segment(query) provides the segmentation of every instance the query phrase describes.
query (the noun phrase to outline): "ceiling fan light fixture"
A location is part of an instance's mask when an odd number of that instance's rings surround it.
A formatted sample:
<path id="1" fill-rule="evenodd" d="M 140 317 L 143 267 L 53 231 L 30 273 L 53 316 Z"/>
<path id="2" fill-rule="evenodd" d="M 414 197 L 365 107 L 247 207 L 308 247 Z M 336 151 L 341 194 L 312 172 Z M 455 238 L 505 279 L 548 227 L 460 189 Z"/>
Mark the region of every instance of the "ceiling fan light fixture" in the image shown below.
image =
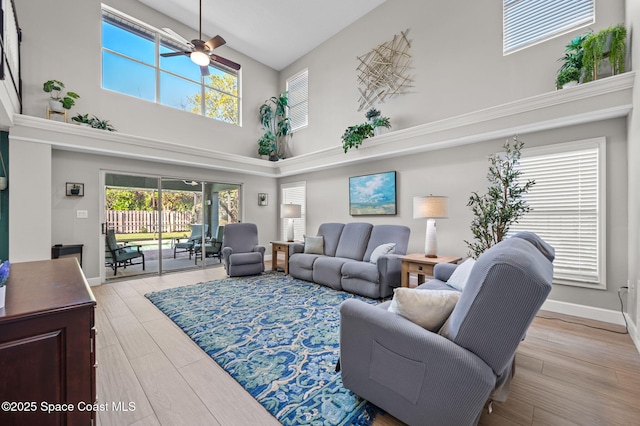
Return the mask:
<path id="1" fill-rule="evenodd" d="M 205 53 L 201 51 L 195 51 L 190 53 L 190 59 L 196 64 L 200 66 L 205 66 L 209 65 L 210 61 L 210 57 Z"/>

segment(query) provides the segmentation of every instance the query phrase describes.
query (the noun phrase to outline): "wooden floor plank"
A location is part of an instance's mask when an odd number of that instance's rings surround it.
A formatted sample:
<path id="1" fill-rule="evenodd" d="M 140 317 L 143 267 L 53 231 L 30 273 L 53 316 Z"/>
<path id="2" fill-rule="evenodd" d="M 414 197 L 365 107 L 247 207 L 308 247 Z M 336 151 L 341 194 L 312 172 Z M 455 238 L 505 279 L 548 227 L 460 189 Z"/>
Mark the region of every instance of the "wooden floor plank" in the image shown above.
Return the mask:
<path id="1" fill-rule="evenodd" d="M 96 353 L 98 363 L 97 374 L 97 399 L 99 404 L 106 404 L 107 411 L 97 412 L 101 426 L 115 426 L 128 425 L 153 415 L 153 411 L 137 378 L 122 348 L 117 344 L 100 348 Z M 119 402 L 128 408 L 131 401 L 136 408 L 132 411 L 117 410 Z"/>
<path id="2" fill-rule="evenodd" d="M 131 360 L 132 366 L 154 410 L 155 414 L 161 425 L 168 425 L 213 426 L 220 425 L 190 386 L 186 382 L 166 356 L 161 352 L 155 352 L 150 354 Z M 209 385 L 215 386 L 217 382 L 213 381 Z"/>
<path id="3" fill-rule="evenodd" d="M 181 374 L 216 418 L 219 423 L 226 426 L 263 425 L 280 425 L 278 421 L 267 412 L 265 408 L 246 392 L 242 386 L 237 382 L 212 360 L 208 358 L 186 366 L 179 370 Z M 211 386 L 214 382 L 217 386 Z M 242 407 L 241 411 L 237 407 Z"/>
<path id="4" fill-rule="evenodd" d="M 146 330 L 133 314 L 122 316 L 110 319 L 111 324 L 122 347 L 127 355 L 128 359 L 132 360 L 151 353 L 160 351 L 159 347 Z"/>
<path id="5" fill-rule="evenodd" d="M 163 317 L 155 320 L 149 321 L 142 323 L 143 326 L 154 340 L 167 357 L 173 364 L 178 369 L 185 366 L 200 360 L 208 358 L 207 354 L 194 342 L 177 326 L 171 322 L 167 322 Z"/>

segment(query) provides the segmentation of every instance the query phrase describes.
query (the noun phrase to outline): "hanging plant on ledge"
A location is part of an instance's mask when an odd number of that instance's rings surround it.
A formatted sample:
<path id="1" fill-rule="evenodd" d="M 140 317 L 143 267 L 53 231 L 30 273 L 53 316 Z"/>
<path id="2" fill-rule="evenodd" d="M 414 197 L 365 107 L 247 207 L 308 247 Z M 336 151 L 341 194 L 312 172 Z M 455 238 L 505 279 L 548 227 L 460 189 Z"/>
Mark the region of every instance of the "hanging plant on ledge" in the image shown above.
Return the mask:
<path id="1" fill-rule="evenodd" d="M 365 115 L 369 122 L 348 127 L 342 136 L 343 146 L 344 153 L 347 153 L 349 149 L 354 148 L 358 149 L 365 139 L 374 136 L 376 129 L 383 127 L 388 129 L 391 128 L 389 117 L 381 117 L 380 111 L 372 108 Z"/>

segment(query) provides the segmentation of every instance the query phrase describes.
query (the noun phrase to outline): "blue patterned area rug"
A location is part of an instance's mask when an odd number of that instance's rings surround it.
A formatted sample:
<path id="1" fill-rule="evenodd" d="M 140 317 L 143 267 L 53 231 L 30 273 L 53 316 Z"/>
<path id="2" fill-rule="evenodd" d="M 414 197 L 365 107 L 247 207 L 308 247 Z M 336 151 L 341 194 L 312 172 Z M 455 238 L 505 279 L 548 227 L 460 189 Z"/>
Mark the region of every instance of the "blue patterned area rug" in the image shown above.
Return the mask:
<path id="1" fill-rule="evenodd" d="M 372 304 L 378 302 L 290 277 L 281 273 L 268 272 L 258 276 L 226 279 L 149 293 L 145 296 L 172 320 L 273 415 L 284 425 L 369 425 L 379 410 L 343 387 L 340 375 L 334 371 L 339 354 L 339 305 L 343 300 L 355 297 Z"/>

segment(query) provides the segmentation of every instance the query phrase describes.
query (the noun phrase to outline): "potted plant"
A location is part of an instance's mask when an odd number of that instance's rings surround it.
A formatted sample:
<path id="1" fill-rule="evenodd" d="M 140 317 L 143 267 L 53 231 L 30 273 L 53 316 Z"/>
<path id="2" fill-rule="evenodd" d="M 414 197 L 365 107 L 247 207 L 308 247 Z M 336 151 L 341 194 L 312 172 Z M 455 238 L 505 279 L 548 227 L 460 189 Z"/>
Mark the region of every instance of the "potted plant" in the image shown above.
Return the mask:
<path id="1" fill-rule="evenodd" d="M 50 110 L 60 112 L 64 109 L 70 109 L 75 104 L 75 100 L 80 97 L 76 92 L 67 91 L 65 95 L 63 90 L 66 86 L 63 83 L 57 80 L 48 80 L 43 85 L 43 91 L 50 94 L 49 106 Z"/>
<path id="2" fill-rule="evenodd" d="M 290 120 L 287 116 L 288 100 L 288 92 L 284 91 L 277 97 L 272 97 L 259 107 L 259 115 L 264 134 L 258 141 L 259 148 L 259 155 L 269 155 L 271 161 L 276 161 L 281 158 L 285 158 L 285 146 L 287 137 L 291 131 Z"/>
<path id="3" fill-rule="evenodd" d="M 624 72 L 625 67 L 626 43 L 627 30 L 622 24 L 618 24 L 587 36 L 583 43 L 583 48 L 584 52 L 583 56 L 584 80 L 587 81 L 597 80 L 603 60 L 607 58 L 611 67 L 612 74 L 615 75 Z"/>
<path id="4" fill-rule="evenodd" d="M 70 190 L 70 193 L 73 195 L 79 195 L 80 193 L 80 189 L 81 189 L 79 185 L 75 184 L 73 184 Z"/>
<path id="5" fill-rule="evenodd" d="M 372 108 L 364 114 L 368 121 L 369 122 L 348 127 L 342 135 L 343 149 L 345 153 L 352 148 L 358 149 L 364 140 L 364 139 L 378 135 L 378 129 L 383 128 L 391 129 L 390 120 L 388 117 L 381 117 L 380 111 Z"/>
<path id="6" fill-rule="evenodd" d="M 504 145 L 505 153 L 489 156 L 490 165 L 487 177 L 490 184 L 487 193 L 483 195 L 473 192 L 469 199 L 467 206 L 471 207 L 474 217 L 472 221 L 471 230 L 476 241 L 472 242 L 465 241 L 470 251 L 469 256 L 476 258 L 486 250 L 504 239 L 512 223 L 517 223 L 522 216 L 531 210 L 523 197 L 536 182 L 532 179 L 521 185 L 518 180 L 521 173 L 517 168 L 524 143 L 515 137 L 513 145 L 507 141 Z"/>
<path id="7" fill-rule="evenodd" d="M 556 79 L 556 88 L 560 89 L 577 85 L 580 79 L 581 75 L 581 71 L 577 68 L 573 67 L 569 67 L 559 72 Z"/>
<path id="8" fill-rule="evenodd" d="M 584 50 L 583 46 L 584 40 L 590 35 L 588 34 L 579 35 L 572 39 L 565 47 L 565 54 L 559 60 L 564 62 L 558 71 L 556 82 L 556 87 L 559 89 L 563 87 L 567 83 L 572 81 L 579 82 L 582 76 Z M 578 70 L 578 77 L 576 80 L 574 68 Z"/>
<path id="9" fill-rule="evenodd" d="M 110 131 L 116 131 L 116 129 L 110 124 L 108 120 L 102 120 L 98 118 L 94 115 L 89 121 L 89 126 L 93 128 Z"/>
<path id="10" fill-rule="evenodd" d="M 10 262 L 7 260 L 0 264 L 0 309 L 5 306 L 6 284 L 10 274 Z"/>
<path id="11" fill-rule="evenodd" d="M 72 120 L 80 125 L 89 127 L 91 119 L 88 116 L 88 114 L 82 114 L 78 113 L 76 116 L 72 117 Z"/>

